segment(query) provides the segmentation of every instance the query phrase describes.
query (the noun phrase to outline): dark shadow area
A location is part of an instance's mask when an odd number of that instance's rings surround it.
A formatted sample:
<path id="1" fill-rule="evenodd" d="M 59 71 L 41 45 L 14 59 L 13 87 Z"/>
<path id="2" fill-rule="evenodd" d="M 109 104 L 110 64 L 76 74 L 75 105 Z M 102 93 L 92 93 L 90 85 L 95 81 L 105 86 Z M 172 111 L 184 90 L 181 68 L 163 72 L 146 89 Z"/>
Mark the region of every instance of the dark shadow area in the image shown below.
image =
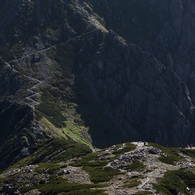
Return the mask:
<path id="1" fill-rule="evenodd" d="M 9 165 L 20 159 L 20 155 L 22 155 L 21 150 L 24 147 L 28 147 L 31 140 L 30 139 L 30 134 L 29 130 L 31 122 L 34 118 L 32 110 L 29 106 L 16 103 L 12 103 L 6 100 L 0 102 L 0 155 L 0 159 L 2 159 L 0 162 L 0 170 L 7 168 Z"/>
<path id="2" fill-rule="evenodd" d="M 77 88 L 78 102 L 77 113 L 81 113 L 81 117 L 84 122 L 86 127 L 89 127 L 89 134 L 90 134 L 93 141 L 92 143 L 95 147 L 102 148 L 110 146 L 114 144 L 118 144 L 124 142 L 135 141 L 130 133 L 128 134 L 127 132 L 123 133 L 121 125 L 120 122 L 115 119 L 105 107 L 103 102 L 99 102 L 97 97 L 95 96 L 93 91 L 91 90 L 89 85 L 82 75 L 77 72 L 76 75 L 76 79 L 75 77 Z"/>

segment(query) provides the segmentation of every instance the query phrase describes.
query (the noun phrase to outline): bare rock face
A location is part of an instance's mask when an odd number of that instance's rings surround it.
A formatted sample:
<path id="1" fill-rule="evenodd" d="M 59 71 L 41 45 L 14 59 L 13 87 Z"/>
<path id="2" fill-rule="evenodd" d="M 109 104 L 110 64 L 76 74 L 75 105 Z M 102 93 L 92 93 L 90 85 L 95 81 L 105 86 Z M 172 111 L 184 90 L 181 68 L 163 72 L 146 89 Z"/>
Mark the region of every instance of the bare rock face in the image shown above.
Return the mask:
<path id="1" fill-rule="evenodd" d="M 52 0 L 44 1 L 19 1 L 15 4 L 8 0 L 0 10 L 0 16 L 6 15 L 0 23 L 2 27 L 0 33 L 0 85 L 1 89 L 0 93 L 1 99 L 15 100 L 29 105 L 42 113 L 41 117 L 46 117 L 53 125 L 60 124 L 65 125 L 65 120 L 71 120 L 66 123 L 76 125 L 75 121 L 79 121 L 79 136 L 91 142 L 90 135 L 94 146 L 102 147 L 121 142 L 139 140 L 155 142 L 167 146 L 185 146 L 189 144 L 195 144 L 194 125 L 194 97 L 195 91 L 194 84 L 195 80 L 194 63 L 194 14 L 195 10 L 193 1 L 175 0 L 158 2 L 153 0 L 146 1 L 136 0 L 125 0 L 121 3 L 113 0 L 101 1 L 97 0 L 91 1 L 56 1 Z M 75 107 L 74 113 L 66 111 L 72 102 Z"/>
<path id="2" fill-rule="evenodd" d="M 99 40 L 94 36 L 90 37 L 88 44 L 85 41 L 85 49 L 80 50 L 80 64 L 83 74 L 96 92 L 97 96 L 106 106 L 120 124 L 127 124 L 127 130 L 131 131 L 132 127 L 143 134 L 143 139 L 157 142 L 158 143 L 166 145 L 179 146 L 179 144 L 185 146 L 187 142 L 191 139 L 192 132 L 193 105 L 191 101 L 187 87 L 171 69 L 166 67 L 150 54 L 141 50 L 138 46 L 130 44 L 124 44 L 117 35 L 112 32 L 105 34 L 100 33 L 99 37 L 104 37 L 104 43 L 101 48 L 99 48 L 92 50 L 92 48 Z"/>
<path id="3" fill-rule="evenodd" d="M 194 14 L 195 12 L 193 0 L 186 1 L 178 0 L 156 2 L 158 1 L 129 1 L 127 0 L 122 3 L 108 0 L 109 1 L 90 1 L 99 14 L 104 17 L 107 27 L 112 29 L 127 40 L 140 46 L 144 52 L 134 45 L 128 44 L 120 45 L 117 41 L 117 36 L 112 30 L 106 37 L 107 42 L 102 47 L 93 53 L 91 58 L 87 55 L 89 66 L 85 72 L 86 77 L 91 81 L 103 101 L 106 101 L 106 105 L 124 125 L 131 124 L 128 128 L 132 132 L 132 127 L 142 133 L 142 139 L 151 140 L 161 144 L 178 146 L 176 139 L 184 146 L 189 142 L 194 143 L 194 124 L 193 120 L 194 98 L 195 91 L 194 86 L 194 46 L 195 41 L 193 36 L 195 27 Z M 93 46 L 97 43 L 93 41 Z M 81 58 L 84 56 L 82 51 Z"/>
<path id="4" fill-rule="evenodd" d="M 129 1 L 127 0 L 122 4 L 116 1 L 111 3 L 109 0 L 107 1 L 95 1 L 91 4 L 98 7 L 104 15 L 105 20 L 108 20 L 107 24 L 108 28 L 111 28 L 129 41 L 139 45 L 146 51 L 153 53 L 156 58 L 167 67 L 170 67 L 182 81 L 187 85 L 190 90 L 190 96 L 194 104 L 194 91 L 193 87 L 194 81 L 194 68 L 195 64 L 194 57 L 194 51 L 195 39 L 194 37 L 195 21 L 194 15 L 195 11 L 195 5 L 193 0 L 183 1 L 185 0 L 174 0 L 168 1 L 164 0 L 159 3 L 158 1 L 135 1 L 137 0 Z M 114 20 L 108 19 L 110 18 L 114 18 Z"/>
<path id="5" fill-rule="evenodd" d="M 16 103 L 14 103 L 4 100 L 5 101 L 0 101 L 0 127 L 1 125 L 0 134 L 0 157 L 1 159 L 0 164 L 0 168 L 1 170 L 6 168 L 10 165 L 27 156 L 31 154 L 29 148 L 35 145 L 36 142 L 38 142 L 37 138 L 44 138 L 45 136 L 41 130 L 40 128 L 38 133 L 35 132 L 39 129 L 38 128 L 34 129 L 32 126 L 33 121 L 35 116 L 34 117 L 34 112 L 32 108 L 26 105 L 19 104 L 15 102 Z"/>

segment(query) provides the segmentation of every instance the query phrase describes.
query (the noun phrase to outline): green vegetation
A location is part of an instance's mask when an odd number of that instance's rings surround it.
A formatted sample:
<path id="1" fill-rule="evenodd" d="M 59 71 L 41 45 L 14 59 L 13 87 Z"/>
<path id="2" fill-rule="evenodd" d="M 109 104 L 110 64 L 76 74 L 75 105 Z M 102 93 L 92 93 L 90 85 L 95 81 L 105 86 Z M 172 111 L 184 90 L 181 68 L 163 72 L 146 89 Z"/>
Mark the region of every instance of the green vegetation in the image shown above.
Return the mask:
<path id="1" fill-rule="evenodd" d="M 131 188 L 139 185 L 140 184 L 142 183 L 137 179 L 139 178 L 134 178 L 136 179 L 132 179 L 128 181 L 124 184 L 123 183 L 122 187 L 126 187 Z"/>
<path id="2" fill-rule="evenodd" d="M 22 186 L 26 184 L 32 183 L 32 181 L 25 181 L 21 183 L 14 186 L 15 191 L 16 190 L 20 188 Z"/>
<path id="3" fill-rule="evenodd" d="M 40 113 L 40 114 L 46 118 L 53 124 L 57 127 L 64 127 L 66 126 L 65 121 L 67 120 L 65 116 L 62 115 L 62 109 L 58 102 L 60 101 L 56 100 L 61 97 L 62 94 L 61 93 L 57 88 L 47 87 L 42 90 L 41 102 L 42 101 L 36 108 Z"/>
<path id="4" fill-rule="evenodd" d="M 114 175 L 122 174 L 121 171 L 117 170 L 116 170 L 110 167 L 106 167 L 109 161 L 108 159 L 102 160 L 102 161 L 97 157 L 98 153 L 96 152 L 97 153 L 93 153 L 89 154 L 81 159 L 74 163 L 73 166 L 82 166 L 82 167 L 85 171 L 89 172 L 91 181 L 95 183 L 101 182 L 105 182 L 108 181 L 113 178 Z"/>
<path id="5" fill-rule="evenodd" d="M 164 155 L 160 157 L 159 156 L 159 160 L 163 162 L 163 163 L 172 164 L 170 165 L 175 165 L 175 161 L 183 160 L 181 159 L 183 158 L 179 155 L 178 151 L 179 153 L 179 149 L 177 148 L 168 147 L 164 147 L 160 145 L 153 143 L 149 143 L 148 146 L 152 146 L 157 148 L 161 150 L 164 153 L 168 155 L 166 156 L 164 156 Z"/>
<path id="6" fill-rule="evenodd" d="M 91 152 L 91 149 L 87 146 L 76 142 L 70 139 L 64 139 L 60 138 L 62 139 L 52 139 L 44 142 L 38 146 L 30 149 L 32 153 L 29 157 L 24 158 L 10 167 L 8 168 L 11 169 L 25 166 L 28 164 L 48 163 L 55 163 L 64 162 L 69 159 L 71 159 L 75 157 L 78 157 L 83 156 Z"/>
<path id="7" fill-rule="evenodd" d="M 33 157 L 38 155 L 39 159 L 34 162 L 51 162 L 56 163 L 68 160 L 69 159 L 76 157 L 79 157 L 91 152 L 90 148 L 87 146 L 76 142 L 70 139 L 66 140 L 67 139 L 55 139 L 50 141 L 46 144 L 41 144 L 43 145 L 39 146 L 40 149 L 31 156 Z M 51 158 L 52 156 L 52 160 Z"/>
<path id="8" fill-rule="evenodd" d="M 124 166 L 126 170 L 131 171 L 141 171 L 145 169 L 143 168 L 147 167 L 141 162 L 137 160 L 134 160 L 136 161 L 132 161 L 134 162 L 129 165 L 126 165 Z"/>
<path id="9" fill-rule="evenodd" d="M 125 147 L 123 149 L 119 150 L 116 150 L 112 153 L 115 154 L 123 154 L 123 153 L 131 151 L 135 149 L 137 147 L 133 144 L 129 143 L 125 143 Z M 121 143 L 120 145 L 116 145 L 116 148 L 123 146 L 122 145 Z"/>
<path id="10" fill-rule="evenodd" d="M 99 185 L 89 184 L 85 184 L 69 183 L 66 179 L 60 178 L 62 177 L 51 176 L 49 182 L 45 184 L 40 184 L 36 187 L 43 193 L 45 193 L 53 195 L 56 194 L 64 192 L 63 193 L 74 195 L 73 194 L 87 194 L 102 195 L 106 193 L 103 193 L 103 190 L 91 190 L 91 188 L 103 187 Z"/>
<path id="11" fill-rule="evenodd" d="M 44 194 L 64 194 L 68 195 L 87 194 L 105 195 L 103 190 L 97 188 L 104 187 L 96 183 L 109 181 L 115 176 L 123 173 L 108 166 L 108 163 L 122 154 L 133 150 L 137 147 L 130 143 L 126 143 L 124 148 L 117 150 L 122 144 L 116 146 L 111 157 L 97 157 L 103 151 L 92 153 L 88 146 L 92 147 L 87 134 L 89 132 L 96 146 L 100 148 L 131 139 L 130 130 L 123 138 L 120 131 L 124 121 L 116 121 L 107 113 L 103 104 L 98 102 L 87 80 L 82 75 L 82 70 L 78 67 L 77 54 L 84 48 L 80 47 L 88 38 L 91 45 L 84 45 L 88 49 L 95 49 L 94 53 L 98 54 L 99 50 L 95 47 L 94 43 L 103 50 L 108 46 L 105 39 L 107 30 L 104 26 L 107 21 L 108 29 L 112 28 L 125 37 L 129 37 L 134 42 L 138 42 L 137 37 L 141 37 L 150 42 L 156 37 L 149 31 L 145 32 L 134 25 L 130 25 L 126 22 L 133 22 L 136 13 L 142 13 L 143 19 L 135 22 L 141 26 L 148 25 L 148 14 L 142 6 L 140 10 L 133 9 L 137 7 L 132 2 L 132 13 L 125 7 L 121 7 L 121 2 L 108 0 L 108 6 L 99 7 L 99 1 L 89 1 L 82 3 L 86 10 L 79 9 L 75 0 L 59 0 L 51 10 L 47 4 L 52 2 L 40 1 L 35 2 L 36 7 L 32 6 L 26 15 L 18 19 L 27 26 L 15 24 L 7 18 L 10 15 L 5 12 L 9 33 L 4 39 L 9 41 L 0 47 L 0 63 L 2 67 L 5 62 L 10 62 L 10 67 L 4 70 L 1 79 L 7 88 L 7 77 L 11 83 L 10 92 L 12 100 L 23 100 L 27 95 L 27 88 L 29 94 L 35 92 L 40 93 L 32 98 L 39 103 L 35 108 L 36 116 L 35 123 L 45 129 L 48 136 L 33 134 L 32 124 L 34 110 L 31 114 L 32 118 L 27 116 L 31 108 L 27 106 L 12 104 L 0 112 L 1 122 L 0 142 L 7 140 L 2 148 L 0 157 L 4 157 L 5 163 L 21 159 L 19 155 L 23 147 L 36 146 L 28 149 L 31 154 L 8 168 L 9 170 L 31 164 L 39 165 L 32 174 L 51 174 L 49 179 L 41 178 L 33 182 L 35 186 L 25 187 L 33 181 L 16 182 L 24 173 L 18 173 L 8 178 L 14 185 L 14 189 L 20 189 L 22 194 L 35 188 Z M 191 173 L 179 170 L 177 171 L 169 171 L 153 186 L 160 192 L 166 194 L 174 194 L 178 191 L 188 195 L 187 187 L 195 187 L 195 175 Z M 90 180 L 96 184 L 87 184 L 69 183 L 67 179 L 55 176 L 55 172 L 61 168 L 67 166 L 66 161 L 75 158 L 72 166 L 80 166 L 90 174 Z M 151 143 L 149 145 L 159 148 L 166 154 L 159 157 L 160 161 L 167 164 L 175 165 L 175 162 L 182 159 L 178 152 L 179 150 L 195 159 L 195 151 L 182 149 L 167 148 Z M 145 165 L 137 160 L 123 167 L 127 171 L 141 171 L 145 169 Z M 140 184 L 139 177 L 128 181 L 122 186 L 130 188 Z M 104 32 L 101 37 L 100 31 L 92 32 L 93 26 L 89 24 L 88 19 L 92 20 L 96 26 Z M 120 100 L 108 102 L 107 108 L 112 109 Z M 120 45 L 126 43 L 122 37 L 115 36 Z M 7 181 L 8 177 L 0 177 L 0 187 Z M 8 92 L 2 88 L 0 93 L 2 97 Z M 150 192 L 140 191 L 135 194 L 151 194 Z M 161 24 L 154 27 L 157 32 L 161 29 Z M 25 88 L 22 92 L 15 95 L 17 90 Z M 144 33 L 144 36 L 137 36 L 136 32 Z M 107 18 L 107 13 L 117 17 Z M 93 12 L 94 7 L 101 17 Z M 78 143 L 67 137 L 74 137 Z M 123 22 L 119 21 L 120 17 L 125 18 Z M 111 9 L 110 13 L 103 9 Z M 40 12 L 46 17 L 40 17 Z M 116 10 L 117 5 L 122 9 Z M 127 28 L 118 28 L 122 25 Z M 121 64 L 120 59 L 116 62 Z M 122 14 L 119 18 L 118 12 Z M 83 63 L 89 64 L 87 60 Z M 120 29 L 125 29 L 122 33 Z M 49 135 L 53 139 L 48 139 Z M 155 16 L 154 12 L 151 17 Z"/>
<path id="12" fill-rule="evenodd" d="M 1 128 L 0 135 L 0 141 L 1 145 L 0 146 L 1 150 L 0 157 L 2 159 L 4 159 L 5 165 L 6 163 L 8 167 L 20 153 L 20 152 L 24 146 L 26 147 L 40 137 L 38 136 L 36 137 L 31 134 L 31 128 L 28 127 L 32 124 L 33 114 L 33 110 L 29 106 L 21 104 L 16 103 L 12 103 L 8 101 L 2 101 L 0 107 L 1 107 L 0 112 L 0 119 L 1 117 L 0 124 Z"/>
<path id="13" fill-rule="evenodd" d="M 159 160 L 164 163 L 172 165 L 176 165 L 175 162 L 171 157 L 167 156 L 162 156 L 158 158 L 160 159 Z"/>
<path id="14" fill-rule="evenodd" d="M 54 138 L 61 138 L 68 139 L 66 135 L 62 129 L 56 127 L 49 121 L 44 117 L 42 117 L 40 121 L 41 125 L 47 134 L 48 135 Z"/>
<path id="15" fill-rule="evenodd" d="M 99 153 L 100 152 L 93 152 L 95 153 L 91 153 L 85 156 L 78 160 L 74 163 L 74 166 L 91 166 L 102 165 L 102 166 L 106 165 L 106 161 L 100 161 L 98 157 L 97 157 Z"/>
<path id="16" fill-rule="evenodd" d="M 16 179 L 21 176 L 21 173 L 17 173 L 15 174 L 11 177 L 11 179 L 12 181 Z"/>
<path id="17" fill-rule="evenodd" d="M 155 189 L 160 193 L 167 195 L 170 195 L 175 194 L 179 192 L 188 195 L 186 194 L 190 194 L 188 190 L 187 191 L 187 187 L 192 188 L 190 187 L 195 187 L 195 174 L 190 172 L 188 172 L 181 170 L 175 170 L 173 171 L 167 171 L 164 176 L 164 177 L 159 179 L 158 182 L 158 184 L 153 184 Z"/>
<path id="18" fill-rule="evenodd" d="M 63 128 L 63 131 L 68 135 L 73 137 L 78 141 L 81 143 L 85 144 L 91 147 L 93 147 L 91 143 L 82 136 L 83 131 L 85 133 L 86 131 L 86 133 L 88 132 L 88 128 L 84 126 L 81 126 L 80 124 L 73 122 L 75 121 L 69 120 L 67 121 L 66 122 L 66 128 Z"/>
<path id="19" fill-rule="evenodd" d="M 92 166 L 85 167 L 84 165 L 83 169 L 87 171 L 88 173 L 89 171 L 91 181 L 95 183 L 104 182 L 108 181 L 113 178 L 113 176 L 117 175 L 122 174 L 119 170 L 116 170 L 110 167 L 103 167 L 101 165 L 99 166 L 94 167 Z"/>
<path id="20" fill-rule="evenodd" d="M 0 177 L 0 186 L 3 186 L 4 182 L 9 178 L 5 177 Z"/>
<path id="21" fill-rule="evenodd" d="M 73 70 L 75 62 L 75 44 L 77 44 L 77 40 L 73 38 L 71 40 L 57 45 L 47 50 L 47 56 L 51 59 L 52 65 L 48 67 L 50 71 L 51 77 L 52 75 L 52 80 L 49 85 L 46 86 L 39 90 L 42 92 L 41 99 L 41 103 L 36 107 L 37 111 L 37 118 L 39 121 L 43 117 L 49 121 L 56 127 L 63 129 L 64 133 L 75 138 L 78 142 L 83 143 L 91 147 L 92 147 L 90 141 L 85 139 L 84 135 L 88 132 L 88 127 L 86 127 L 84 122 L 81 117 L 77 109 L 78 100 L 77 93 L 77 88 L 75 84 L 75 79 L 73 74 Z"/>
<path id="22" fill-rule="evenodd" d="M 154 194 L 152 192 L 148 191 L 139 191 L 134 194 L 136 195 L 147 195 Z"/>
<path id="23" fill-rule="evenodd" d="M 190 156 L 195 163 L 195 150 L 193 149 L 180 149 L 180 151 L 186 155 Z"/>
<path id="24" fill-rule="evenodd" d="M 56 164 L 46 163 L 48 164 L 44 163 L 41 163 L 37 165 L 39 166 L 35 168 L 35 170 L 37 173 L 41 173 L 46 172 L 49 174 L 53 174 L 62 167 L 61 166 L 60 164 Z"/>
<path id="25" fill-rule="evenodd" d="M 28 187 L 21 187 L 20 190 L 21 193 L 25 193 L 30 191 L 34 189 L 36 189 L 36 187 L 32 186 Z"/>

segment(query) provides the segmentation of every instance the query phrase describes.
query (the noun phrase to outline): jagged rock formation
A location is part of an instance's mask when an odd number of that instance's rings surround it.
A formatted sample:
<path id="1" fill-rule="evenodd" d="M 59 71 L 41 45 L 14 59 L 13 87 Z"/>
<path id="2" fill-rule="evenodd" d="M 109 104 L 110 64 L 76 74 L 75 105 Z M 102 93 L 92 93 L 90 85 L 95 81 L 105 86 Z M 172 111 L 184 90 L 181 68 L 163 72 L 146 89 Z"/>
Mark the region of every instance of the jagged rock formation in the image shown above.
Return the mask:
<path id="1" fill-rule="evenodd" d="M 38 126 L 37 126 L 33 123 L 34 117 L 35 119 L 34 113 L 32 108 L 26 105 L 22 105 L 17 103 L 12 103 L 8 101 L 5 100 L 0 102 L 0 124 L 1 128 L 0 135 L 0 140 L 1 144 L 0 149 L 0 159 L 1 157 L 0 166 L 0 170 L 7 168 L 8 166 L 29 155 L 30 155 L 30 147 L 36 146 L 39 142 L 38 139 L 48 138 L 47 137 L 46 133 Z"/>
<path id="2" fill-rule="evenodd" d="M 133 0 L 131 1 L 125 0 L 122 4 L 116 1 L 114 2 L 110 0 L 102 1 L 94 0 L 96 1 L 90 1 L 94 6 L 94 7 L 105 19 L 108 27 L 113 29 L 128 40 L 141 46 L 146 50 L 155 55 L 155 57 L 165 65 L 171 67 L 181 79 L 183 82 L 188 83 L 193 82 L 194 69 L 193 71 L 194 63 L 194 44 L 195 40 L 193 35 L 194 31 L 194 20 L 195 5 L 192 0 L 185 1 L 181 0 L 174 0 L 168 1 L 164 0 L 159 3 L 158 1 L 148 1 L 146 2 Z"/>
<path id="3" fill-rule="evenodd" d="M 151 55 L 142 51 L 139 47 L 135 45 L 122 43 L 117 35 L 111 32 L 105 34 L 101 33 L 97 36 L 103 38 L 99 40 L 93 35 L 89 38 L 89 42 L 85 40 L 85 48 L 81 43 L 81 47 L 87 49 L 81 49 L 80 56 L 80 66 L 85 78 L 89 81 L 93 89 L 95 89 L 97 95 L 118 123 L 123 132 L 131 131 L 132 127 L 136 130 L 143 136 L 141 139 L 153 141 L 166 145 L 178 146 L 179 143 L 184 146 L 188 142 L 189 142 L 193 133 L 193 105 L 188 95 L 188 89 L 171 69 L 164 66 Z M 101 48 L 92 50 L 96 44 L 99 45 L 101 44 Z M 123 129 L 121 124 L 125 124 Z"/>
<path id="4" fill-rule="evenodd" d="M 194 104 L 194 53 L 194 26 L 195 22 L 194 20 L 195 6 L 193 1 L 187 1 L 177 0 L 156 2 L 158 1 L 149 1 L 145 2 L 141 1 L 125 1 L 121 4 L 120 2 L 107 0 L 108 1 L 90 1 L 94 8 L 104 19 L 107 27 L 112 29 L 127 40 L 140 46 L 144 50 L 154 55 L 156 59 L 166 67 L 170 68 L 178 77 L 182 84 L 184 83 L 189 90 L 188 95 Z M 185 115 L 184 110 L 176 104 L 179 111 Z M 194 143 L 194 137 L 189 142 Z M 172 91 L 175 91 L 175 87 L 172 86 Z M 181 101 L 177 102 L 182 105 Z M 194 129 L 194 126 L 189 128 Z M 163 116 L 161 116 L 161 120 Z"/>
<path id="5" fill-rule="evenodd" d="M 142 194 L 162 193 L 169 194 L 193 194 L 195 185 L 194 164 L 194 150 L 167 148 L 155 144 L 137 141 L 155 142 L 167 146 L 183 147 L 187 145 L 195 144 L 195 87 L 194 28 L 195 3 L 191 0 L 146 0 L 125 0 L 121 1 L 113 0 L 18 0 L 14 2 L 10 0 L 4 0 L 0 9 L 0 71 L 0 169 L 0 193 L 7 194 L 84 194 Z M 99 147 L 114 146 L 101 150 L 94 147 Z M 116 145 L 112 145 L 130 141 L 135 142 Z"/>
<path id="6" fill-rule="evenodd" d="M 184 146 L 195 143 L 194 127 L 193 72 L 194 61 L 193 56 L 193 37 L 194 5 L 193 1 L 164 1 L 160 2 L 152 1 L 125 1 L 121 4 L 117 1 L 55 1 L 50 0 L 43 2 L 38 0 L 32 1 L 19 0 L 14 4 L 10 1 L 6 1 L 5 5 L 0 9 L 0 15 L 3 19 L 0 23 L 1 27 L 0 36 L 0 59 L 1 98 L 32 106 L 37 129 L 46 129 L 54 136 L 54 132 L 58 130 L 58 136 L 68 136 L 82 143 L 99 147 L 107 146 L 118 142 L 138 140 L 152 141 L 168 146 Z"/>

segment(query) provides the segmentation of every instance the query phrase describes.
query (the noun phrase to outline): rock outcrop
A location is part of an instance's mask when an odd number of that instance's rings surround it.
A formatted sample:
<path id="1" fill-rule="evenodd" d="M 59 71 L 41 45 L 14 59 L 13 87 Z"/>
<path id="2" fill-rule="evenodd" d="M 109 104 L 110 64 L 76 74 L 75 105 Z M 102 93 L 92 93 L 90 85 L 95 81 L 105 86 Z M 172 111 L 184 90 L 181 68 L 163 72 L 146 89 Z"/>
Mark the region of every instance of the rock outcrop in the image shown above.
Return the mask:
<path id="1" fill-rule="evenodd" d="M 193 124 L 194 108 L 190 98 L 188 89 L 178 76 L 168 67 L 166 67 L 161 63 L 152 55 L 141 50 L 138 46 L 131 44 L 127 44 L 123 42 L 118 35 L 111 31 L 108 33 L 104 33 L 100 32 L 90 36 L 90 38 L 81 44 L 79 63 L 84 76 L 87 80 L 101 102 L 117 121 L 123 131 L 131 131 L 134 136 L 139 139 L 133 131 L 133 128 L 143 136 L 141 140 L 153 141 L 168 146 L 185 146 L 188 142 L 192 142 L 193 132 Z M 122 124 L 126 124 L 126 128 L 122 128 Z M 96 45 L 100 45 L 102 43 L 101 47 L 95 47 Z"/>
<path id="2" fill-rule="evenodd" d="M 46 2 L 38 1 L 19 1 L 15 5 L 8 0 L 0 10 L 0 14 L 5 19 L 1 21 L 0 42 L 0 59 L 1 99 L 7 99 L 30 105 L 36 111 L 38 127 L 40 123 L 50 131 L 62 131 L 64 136 L 68 135 L 80 142 L 99 147 L 111 145 L 115 143 L 138 140 L 150 141 L 169 146 L 184 146 L 195 143 L 194 126 L 194 68 L 194 59 L 193 55 L 194 39 L 193 35 L 194 23 L 194 4 L 192 0 L 184 1 L 175 0 L 158 2 L 152 0 L 145 2 L 135 0 L 131 1 L 126 0 L 122 2 L 109 0 L 105 1 L 54 1 L 50 0 Z"/>

